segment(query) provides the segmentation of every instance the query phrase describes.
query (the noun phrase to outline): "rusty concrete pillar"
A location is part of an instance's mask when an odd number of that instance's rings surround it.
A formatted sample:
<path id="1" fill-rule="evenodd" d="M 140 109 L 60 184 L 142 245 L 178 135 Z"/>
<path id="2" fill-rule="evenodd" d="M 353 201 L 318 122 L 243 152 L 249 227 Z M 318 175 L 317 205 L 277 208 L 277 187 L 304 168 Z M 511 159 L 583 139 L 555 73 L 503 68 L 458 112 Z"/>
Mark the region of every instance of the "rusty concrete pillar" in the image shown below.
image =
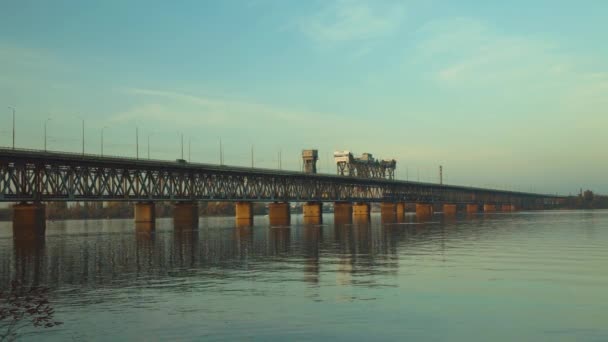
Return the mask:
<path id="1" fill-rule="evenodd" d="M 198 203 L 194 202 L 178 202 L 174 204 L 173 212 L 173 216 L 174 228 L 185 229 L 197 229 L 199 221 L 198 207 Z"/>
<path id="2" fill-rule="evenodd" d="M 416 203 L 416 215 L 418 218 L 427 217 L 431 217 L 433 214 L 433 206 L 432 204 L 424 203 Z"/>
<path id="3" fill-rule="evenodd" d="M 236 202 L 235 207 L 235 213 L 236 225 L 239 227 L 245 227 L 253 225 L 253 202 L 246 202 L 240 201 L 242 202 Z"/>
<path id="4" fill-rule="evenodd" d="M 515 206 L 511 204 L 502 204 L 501 207 L 501 211 L 506 212 L 516 211 L 515 210 Z"/>
<path id="5" fill-rule="evenodd" d="M 467 204 L 466 207 L 466 212 L 469 214 L 477 213 L 479 210 L 479 205 L 477 204 Z"/>
<path id="6" fill-rule="evenodd" d="M 136 223 L 154 223 L 156 216 L 155 204 L 152 202 L 139 202 L 134 204 L 134 218 Z"/>
<path id="7" fill-rule="evenodd" d="M 273 202 L 275 203 L 270 203 L 268 209 L 269 209 L 268 213 L 270 225 L 290 225 L 290 208 L 288 202 Z"/>
<path id="8" fill-rule="evenodd" d="M 455 204 L 443 204 L 443 214 L 447 216 L 455 216 L 457 213 L 457 205 Z"/>
<path id="9" fill-rule="evenodd" d="M 400 202 L 396 204 L 396 214 L 398 218 L 403 218 L 406 210 L 406 206 L 405 203 L 401 202 Z"/>
<path id="10" fill-rule="evenodd" d="M 353 215 L 353 208 L 352 203 L 348 202 L 334 202 L 334 224 L 351 224 Z"/>
<path id="11" fill-rule="evenodd" d="M 323 204 L 320 202 L 309 202 L 302 205 L 304 224 L 322 224 L 322 212 Z"/>
<path id="12" fill-rule="evenodd" d="M 484 212 L 495 212 L 496 210 L 496 205 L 494 204 L 484 204 L 483 208 Z"/>
<path id="13" fill-rule="evenodd" d="M 362 203 L 355 203 L 353 206 L 353 215 L 356 216 L 369 216 L 370 214 L 370 205 L 367 203 L 360 202 Z"/>
<path id="14" fill-rule="evenodd" d="M 396 221 L 397 215 L 397 205 L 396 203 L 388 202 L 385 202 L 381 203 L 381 219 L 382 223 L 391 223 Z"/>
<path id="15" fill-rule="evenodd" d="M 46 224 L 46 205 L 38 202 L 36 203 L 21 203 L 13 205 L 13 238 L 16 240 L 32 240 L 39 239 L 45 236 Z"/>

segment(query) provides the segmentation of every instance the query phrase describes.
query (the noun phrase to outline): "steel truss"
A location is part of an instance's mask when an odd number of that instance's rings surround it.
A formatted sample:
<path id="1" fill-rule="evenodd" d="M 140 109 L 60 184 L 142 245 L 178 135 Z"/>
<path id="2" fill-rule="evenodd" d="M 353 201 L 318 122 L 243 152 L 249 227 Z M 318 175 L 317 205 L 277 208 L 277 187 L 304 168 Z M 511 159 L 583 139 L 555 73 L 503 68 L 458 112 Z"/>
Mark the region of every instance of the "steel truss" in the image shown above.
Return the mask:
<path id="1" fill-rule="evenodd" d="M 330 175 L 308 174 L 298 172 L 160 161 L 135 160 L 135 159 L 34 151 L 0 149 L 0 201 L 8 202 L 27 201 L 303 201 L 395 202 L 494 203 L 507 203 L 522 206 L 537 204 L 550 204 L 556 201 L 556 196 L 452 186 L 434 184 Z"/>

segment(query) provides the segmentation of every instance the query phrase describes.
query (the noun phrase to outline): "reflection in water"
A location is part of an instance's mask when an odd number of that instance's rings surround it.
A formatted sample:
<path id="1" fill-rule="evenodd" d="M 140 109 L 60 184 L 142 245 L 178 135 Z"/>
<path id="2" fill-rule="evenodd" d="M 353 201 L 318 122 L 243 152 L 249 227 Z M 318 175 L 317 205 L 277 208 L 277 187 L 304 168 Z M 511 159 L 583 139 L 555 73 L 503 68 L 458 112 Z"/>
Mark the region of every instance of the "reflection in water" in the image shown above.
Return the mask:
<path id="1" fill-rule="evenodd" d="M 418 303 L 418 296 L 438 307 L 442 307 L 442 296 L 451 291 L 462 291 L 454 301 L 467 300 L 478 291 L 491 298 L 492 294 L 479 288 L 490 281 L 497 294 L 495 305 L 503 299 L 502 286 L 509 294 L 513 284 L 497 286 L 497 279 L 525 279 L 525 283 L 555 281 L 552 271 L 559 270 L 559 276 L 563 278 L 569 264 L 576 270 L 570 273 L 576 275 L 593 266 L 580 251 L 604 255 L 608 217 L 578 216 L 583 228 L 580 233 L 571 229 L 572 221 L 561 222 L 559 217 L 509 213 L 450 217 L 435 216 L 423 222 L 412 215 L 390 218 L 374 214 L 369 218 L 325 217 L 322 224 L 306 222 L 296 216 L 288 227 L 270 227 L 264 217 L 257 217 L 254 226 L 237 227 L 232 218 L 204 218 L 198 228 L 187 227 L 173 228 L 170 220 L 159 220 L 154 228 L 136 226 L 129 220 L 50 222 L 46 240 L 22 242 L 5 235 L 0 236 L 0 287 L 5 288 L 14 280 L 24 284 L 50 286 L 58 298 L 66 301 L 62 314 L 103 305 L 121 310 L 136 310 L 140 304 L 156 310 L 157 301 L 166 300 L 169 310 L 180 303 L 187 308 L 174 314 L 186 317 L 192 312 L 200 312 L 218 317 L 242 317 L 240 310 L 247 308 L 264 311 L 264 298 L 280 296 L 274 307 L 287 300 L 297 301 L 287 312 L 296 313 L 308 302 L 352 302 L 361 300 L 378 300 L 398 317 L 402 310 L 410 310 L 417 303 L 417 311 L 426 308 L 427 302 Z M 342 310 L 335 317 L 366 311 L 369 307 L 365 304 L 351 308 L 323 306 L 307 308 L 313 317 L 324 316 L 323 310 Z M 555 266 L 554 254 L 560 247 L 568 257 Z M 149 298 L 129 299 L 138 292 L 155 291 Z M 206 298 L 203 306 L 187 307 L 200 296 Z M 242 331 L 249 331 L 255 323 L 242 323 Z M 559 235 L 555 230 L 562 226 L 569 233 Z M 585 278 L 574 283 L 579 286 L 593 278 Z M 74 323 L 66 322 L 70 329 L 78 329 Z M 539 264 L 543 250 L 548 254 Z M 390 321 L 374 322 L 380 327 Z M 236 340 L 247 335 L 234 335 Z M 524 254 L 533 250 L 532 256 Z"/>

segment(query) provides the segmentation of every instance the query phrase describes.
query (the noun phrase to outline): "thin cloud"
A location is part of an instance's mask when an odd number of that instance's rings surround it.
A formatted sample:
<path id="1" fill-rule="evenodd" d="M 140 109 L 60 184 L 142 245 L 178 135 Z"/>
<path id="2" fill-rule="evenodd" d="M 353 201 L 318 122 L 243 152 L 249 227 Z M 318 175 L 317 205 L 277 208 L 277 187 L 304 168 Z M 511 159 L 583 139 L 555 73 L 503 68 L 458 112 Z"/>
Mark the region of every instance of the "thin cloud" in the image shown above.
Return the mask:
<path id="1" fill-rule="evenodd" d="M 300 30 L 307 36 L 312 39 L 319 42 L 339 42 L 368 40 L 378 38 L 392 33 L 397 30 L 403 18 L 405 11 L 403 5 L 398 3 L 372 2 L 348 1 L 344 1 L 329 2 L 318 12 L 311 16 L 302 19 L 299 26 Z"/>

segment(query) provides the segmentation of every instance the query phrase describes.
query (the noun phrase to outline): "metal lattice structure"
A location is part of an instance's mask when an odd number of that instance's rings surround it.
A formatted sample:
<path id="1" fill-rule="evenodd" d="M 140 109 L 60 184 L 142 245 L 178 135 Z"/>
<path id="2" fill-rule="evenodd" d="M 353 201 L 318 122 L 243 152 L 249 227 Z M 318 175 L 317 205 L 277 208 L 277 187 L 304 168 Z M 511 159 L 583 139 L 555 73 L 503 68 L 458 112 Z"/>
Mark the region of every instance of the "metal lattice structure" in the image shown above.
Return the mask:
<path id="1" fill-rule="evenodd" d="M 528 205 L 553 204 L 558 200 L 556 196 L 424 183 L 357 177 L 345 177 L 333 175 L 307 174 L 300 172 L 163 161 L 37 151 L 0 149 L 0 201 L 7 202 L 30 201 L 303 201 L 398 202 L 491 203 L 510 203 L 524 207 Z"/>
<path id="2" fill-rule="evenodd" d="M 396 160 L 375 160 L 371 153 L 364 153 L 360 158 L 356 158 L 348 151 L 337 151 L 334 153 L 334 157 L 337 168 L 337 174 L 343 176 L 373 178 L 379 178 L 393 180 L 395 174 L 396 164 Z"/>

